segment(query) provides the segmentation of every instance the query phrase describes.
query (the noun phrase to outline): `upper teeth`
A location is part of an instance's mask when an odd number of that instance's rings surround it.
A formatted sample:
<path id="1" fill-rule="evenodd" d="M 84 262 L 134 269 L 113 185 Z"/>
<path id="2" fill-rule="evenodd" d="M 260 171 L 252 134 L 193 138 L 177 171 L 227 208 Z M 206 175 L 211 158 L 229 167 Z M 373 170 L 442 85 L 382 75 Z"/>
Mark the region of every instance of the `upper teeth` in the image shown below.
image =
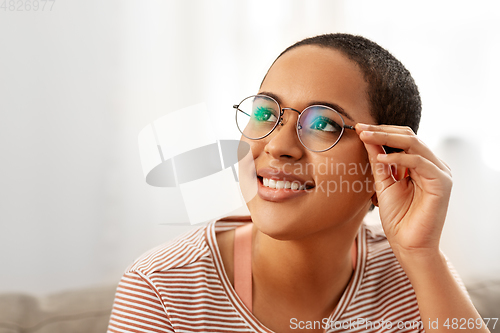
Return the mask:
<path id="1" fill-rule="evenodd" d="M 284 189 L 300 190 L 304 190 L 305 186 L 300 184 L 300 183 L 295 181 L 293 182 L 292 183 L 288 181 L 276 180 L 265 178 L 263 178 L 263 185 L 270 188 L 277 189 L 281 189 L 286 188 Z"/>

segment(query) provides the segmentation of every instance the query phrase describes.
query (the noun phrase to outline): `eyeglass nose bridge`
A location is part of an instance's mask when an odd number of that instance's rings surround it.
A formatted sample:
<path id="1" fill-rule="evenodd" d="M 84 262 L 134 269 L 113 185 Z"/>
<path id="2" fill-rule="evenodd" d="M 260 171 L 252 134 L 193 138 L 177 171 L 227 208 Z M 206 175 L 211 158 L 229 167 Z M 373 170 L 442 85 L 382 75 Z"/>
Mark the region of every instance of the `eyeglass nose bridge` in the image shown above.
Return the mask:
<path id="1" fill-rule="evenodd" d="M 280 115 L 279 124 L 282 126 L 284 126 L 283 122 L 283 118 L 284 112 L 285 110 L 289 110 L 297 112 L 299 115 L 299 117 L 301 113 L 300 111 L 293 108 L 285 107 L 286 108 L 281 108 L 280 111 Z"/>

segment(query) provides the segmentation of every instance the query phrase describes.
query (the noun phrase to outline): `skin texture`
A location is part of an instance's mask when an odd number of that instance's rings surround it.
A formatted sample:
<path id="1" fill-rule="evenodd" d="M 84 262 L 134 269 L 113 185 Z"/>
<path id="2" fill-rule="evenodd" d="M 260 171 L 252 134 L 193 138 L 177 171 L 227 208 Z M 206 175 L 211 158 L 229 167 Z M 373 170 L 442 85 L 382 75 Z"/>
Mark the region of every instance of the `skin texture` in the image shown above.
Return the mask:
<path id="1" fill-rule="evenodd" d="M 313 46 L 301 46 L 286 53 L 276 61 L 266 76 L 259 93 L 271 93 L 278 98 L 281 106 L 301 110 L 320 101 L 336 104 L 342 107 L 352 120 L 344 118 L 346 124 L 356 126 L 356 131 L 346 130 L 337 146 L 323 153 L 310 152 L 302 146 L 295 131 L 298 113 L 285 111 L 284 126 L 279 126 L 266 138 L 259 140 L 240 139 L 250 145 L 257 173 L 262 168 L 274 168 L 291 172 L 310 162 L 317 172 L 319 164 L 324 162 L 363 165 L 370 163 L 373 174 L 345 174 L 310 172 L 299 175 L 306 180 L 313 180 L 317 186 L 321 182 L 346 180 L 351 184 L 356 181 L 377 183 L 358 193 L 344 190 L 331 193 L 316 188 L 304 195 L 277 202 L 255 196 L 248 204 L 253 222 L 252 259 L 253 287 L 253 314 L 266 326 L 275 332 L 290 332 L 290 318 L 296 318 L 300 321 L 320 321 L 333 311 L 348 283 L 352 273 L 350 248 L 360 225 L 375 195 L 378 199 L 382 223 L 391 247 L 414 287 L 425 328 L 429 317 L 444 322 L 446 318 L 477 318 L 479 315 L 455 282 L 439 249 L 439 240 L 444 222 L 452 184 L 450 170 L 407 127 L 391 126 L 374 126 L 365 92 L 367 85 L 357 65 L 335 50 Z M 233 281 L 233 249 L 234 231 L 217 234 L 217 239 L 228 278 Z M 240 178 L 242 189 L 255 180 L 244 165 L 240 165 Z M 404 149 L 403 153 L 384 155 L 381 145 Z M 401 178 L 403 168 L 408 168 L 411 178 Z M 392 171 L 388 164 L 397 165 L 397 173 Z"/>

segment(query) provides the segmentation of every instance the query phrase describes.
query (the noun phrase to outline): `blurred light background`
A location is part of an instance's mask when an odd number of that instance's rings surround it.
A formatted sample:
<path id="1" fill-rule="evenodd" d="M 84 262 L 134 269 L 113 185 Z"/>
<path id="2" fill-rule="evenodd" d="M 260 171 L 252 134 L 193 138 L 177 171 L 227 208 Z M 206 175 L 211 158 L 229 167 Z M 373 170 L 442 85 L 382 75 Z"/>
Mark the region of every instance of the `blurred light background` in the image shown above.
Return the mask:
<path id="1" fill-rule="evenodd" d="M 419 135 L 453 169 L 455 186 L 441 246 L 468 284 L 500 277 L 500 215 L 497 209 L 500 201 L 500 134 L 496 127 L 500 122 L 500 109 L 497 96 L 500 89 L 500 11 L 496 1 L 454 1 L 266 0 L 86 1 L 58 1 L 49 10 L 14 11 L 0 8 L 0 292 L 21 291 L 41 294 L 73 288 L 116 283 L 127 266 L 143 252 L 191 229 L 178 190 L 151 187 L 144 181 L 137 145 L 137 135 L 144 126 L 172 111 L 202 102 L 207 104 L 216 132 L 221 140 L 239 138 L 234 122 L 232 105 L 256 91 L 268 67 L 285 47 L 305 37 L 328 32 L 345 32 L 362 35 L 376 41 L 400 59 L 412 73 L 421 91 L 424 109 Z M 174 124 L 189 129 L 189 123 Z"/>

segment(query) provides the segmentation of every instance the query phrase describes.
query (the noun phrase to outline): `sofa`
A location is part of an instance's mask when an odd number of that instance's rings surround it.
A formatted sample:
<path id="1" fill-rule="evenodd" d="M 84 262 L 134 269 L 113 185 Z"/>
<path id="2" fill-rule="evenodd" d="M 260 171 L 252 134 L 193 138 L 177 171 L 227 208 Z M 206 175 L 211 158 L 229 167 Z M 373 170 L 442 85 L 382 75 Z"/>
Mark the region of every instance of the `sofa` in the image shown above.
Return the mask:
<path id="1" fill-rule="evenodd" d="M 9 293 L 0 295 L 0 333 L 81 333 L 106 332 L 116 289 L 116 285 L 110 285 L 90 288 L 60 292 L 44 296 L 37 296 L 19 293 Z"/>
<path id="2" fill-rule="evenodd" d="M 0 295 L 0 333 L 105 333 L 112 307 L 116 285 L 105 286 L 76 290 L 71 290 L 40 297 L 19 293 L 11 293 Z M 500 280 L 477 283 L 467 286 L 472 300 L 483 318 L 500 318 Z M 500 332 L 500 322 L 493 330 L 493 321 L 490 322 L 489 328 L 491 332 Z"/>

